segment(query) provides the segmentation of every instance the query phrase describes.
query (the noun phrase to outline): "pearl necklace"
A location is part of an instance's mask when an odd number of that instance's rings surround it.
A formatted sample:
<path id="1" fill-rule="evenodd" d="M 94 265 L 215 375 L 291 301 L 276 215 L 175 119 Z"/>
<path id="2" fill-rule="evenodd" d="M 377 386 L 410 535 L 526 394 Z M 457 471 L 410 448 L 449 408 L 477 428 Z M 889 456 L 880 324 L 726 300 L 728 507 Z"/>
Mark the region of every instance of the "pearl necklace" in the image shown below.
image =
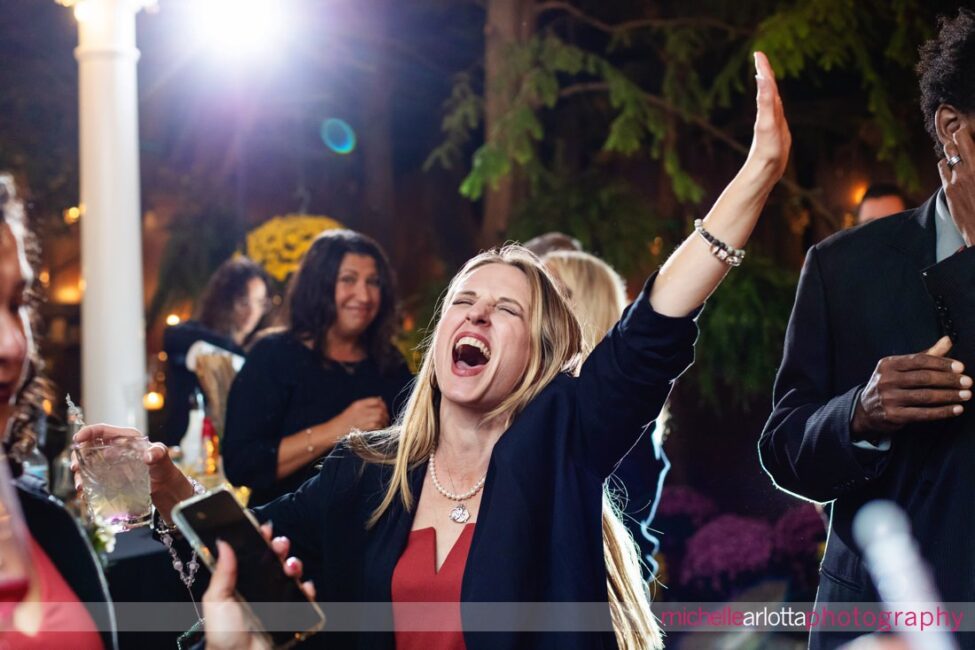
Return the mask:
<path id="1" fill-rule="evenodd" d="M 470 512 L 462 502 L 471 498 L 477 494 L 483 487 L 486 480 L 486 474 L 469 490 L 462 494 L 457 494 L 447 491 L 440 483 L 436 474 L 435 455 L 434 451 L 429 458 L 429 466 L 431 478 L 434 486 L 441 495 L 451 500 L 461 502 L 450 511 L 449 518 L 456 523 L 460 524 L 464 524 L 468 522 L 470 518 Z"/>

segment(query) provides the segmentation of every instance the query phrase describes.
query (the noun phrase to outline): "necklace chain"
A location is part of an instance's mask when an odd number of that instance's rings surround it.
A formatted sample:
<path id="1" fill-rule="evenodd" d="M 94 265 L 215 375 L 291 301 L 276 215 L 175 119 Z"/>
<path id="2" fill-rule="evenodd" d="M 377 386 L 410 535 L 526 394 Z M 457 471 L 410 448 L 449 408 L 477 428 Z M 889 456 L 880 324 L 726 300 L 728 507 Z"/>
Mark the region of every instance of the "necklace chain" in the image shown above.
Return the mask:
<path id="1" fill-rule="evenodd" d="M 476 495 L 483 487 L 486 480 L 486 474 L 479 479 L 472 488 L 466 492 L 461 494 L 456 494 L 445 489 L 441 484 L 438 479 L 436 471 L 435 452 L 430 454 L 429 463 L 429 468 L 432 481 L 435 487 L 440 494 L 449 499 L 455 501 L 464 501 L 469 499 Z"/>

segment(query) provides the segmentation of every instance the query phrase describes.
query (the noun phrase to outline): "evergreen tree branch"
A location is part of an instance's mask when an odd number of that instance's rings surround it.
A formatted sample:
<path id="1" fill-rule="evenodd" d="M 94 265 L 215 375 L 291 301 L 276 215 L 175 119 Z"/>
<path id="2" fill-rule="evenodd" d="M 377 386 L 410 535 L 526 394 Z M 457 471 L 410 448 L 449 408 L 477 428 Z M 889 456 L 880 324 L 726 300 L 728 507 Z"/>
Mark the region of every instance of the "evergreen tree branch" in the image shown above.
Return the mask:
<path id="1" fill-rule="evenodd" d="M 648 103 L 664 111 L 677 116 L 685 122 L 697 127 L 716 140 L 722 142 L 732 150 L 746 157 L 750 149 L 703 117 L 688 114 L 664 98 L 645 91 L 642 96 Z M 813 211 L 822 218 L 836 230 L 842 229 L 842 222 L 823 202 L 815 191 L 806 188 L 789 178 L 784 177 L 779 181 L 790 193 L 805 200 Z M 564 87 L 560 91 L 560 97 L 564 98 L 585 93 L 604 92 L 609 91 L 609 84 L 602 82 L 583 82 Z"/>
<path id="2" fill-rule="evenodd" d="M 685 27 L 697 27 L 710 28 L 726 32 L 730 35 L 738 36 L 749 35 L 750 31 L 713 18 L 703 16 L 690 18 L 678 18 L 672 19 L 650 18 L 635 19 L 613 24 L 605 22 L 584 12 L 570 3 L 562 0 L 549 0 L 536 5 L 535 9 L 536 15 L 554 11 L 562 11 L 600 31 L 610 34 L 614 34 L 647 28 L 662 29 L 671 29 Z"/>

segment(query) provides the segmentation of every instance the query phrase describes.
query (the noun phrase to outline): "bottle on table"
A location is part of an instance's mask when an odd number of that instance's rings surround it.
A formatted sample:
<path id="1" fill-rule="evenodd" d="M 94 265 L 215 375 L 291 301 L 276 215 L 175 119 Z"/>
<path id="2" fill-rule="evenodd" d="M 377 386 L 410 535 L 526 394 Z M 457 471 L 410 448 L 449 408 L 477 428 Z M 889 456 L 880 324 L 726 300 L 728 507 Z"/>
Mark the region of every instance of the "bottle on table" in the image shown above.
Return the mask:
<path id="1" fill-rule="evenodd" d="M 203 443 L 204 423 L 206 417 L 203 394 L 200 390 L 196 388 L 190 396 L 190 407 L 187 427 L 180 443 L 183 467 L 191 474 L 201 474 L 205 468 L 205 460 Z"/>
<path id="2" fill-rule="evenodd" d="M 24 474 L 31 476 L 43 482 L 45 491 L 50 487 L 50 463 L 48 459 L 41 450 L 47 443 L 47 418 L 43 415 L 37 419 L 35 428 L 36 438 L 36 442 L 32 449 L 22 460 L 22 469 Z"/>
<path id="3" fill-rule="evenodd" d="M 76 495 L 73 474 L 71 470 L 71 450 L 74 434 L 78 432 L 85 424 L 81 408 L 75 405 L 68 393 L 66 397 L 67 409 L 67 433 L 64 447 L 52 463 L 52 479 L 50 491 L 55 496 L 66 502 L 73 500 Z"/>
<path id="4" fill-rule="evenodd" d="M 220 474 L 220 457 L 219 438 L 215 428 L 209 416 L 205 416 L 203 420 L 201 437 L 203 452 L 203 474 L 207 476 L 214 476 Z"/>

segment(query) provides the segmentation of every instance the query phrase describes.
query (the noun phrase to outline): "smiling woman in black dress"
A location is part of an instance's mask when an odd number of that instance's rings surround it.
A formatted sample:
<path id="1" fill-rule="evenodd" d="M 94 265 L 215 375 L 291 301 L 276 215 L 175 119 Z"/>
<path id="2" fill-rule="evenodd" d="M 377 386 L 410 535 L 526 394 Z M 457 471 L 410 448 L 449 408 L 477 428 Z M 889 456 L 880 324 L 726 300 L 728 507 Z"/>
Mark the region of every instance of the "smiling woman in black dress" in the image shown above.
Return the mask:
<path id="1" fill-rule="evenodd" d="M 412 378 L 403 357 L 391 342 L 395 326 L 394 277 L 382 249 L 370 238 L 349 230 L 330 230 L 319 236 L 311 246 L 288 291 L 287 329 L 265 336 L 253 348 L 230 391 L 223 448 L 225 473 L 231 482 L 252 488 L 250 505 L 259 505 L 296 488 L 310 476 L 311 465 L 333 447 L 336 441 L 354 429 L 369 430 L 385 427 L 399 406 L 397 398 Z"/>

